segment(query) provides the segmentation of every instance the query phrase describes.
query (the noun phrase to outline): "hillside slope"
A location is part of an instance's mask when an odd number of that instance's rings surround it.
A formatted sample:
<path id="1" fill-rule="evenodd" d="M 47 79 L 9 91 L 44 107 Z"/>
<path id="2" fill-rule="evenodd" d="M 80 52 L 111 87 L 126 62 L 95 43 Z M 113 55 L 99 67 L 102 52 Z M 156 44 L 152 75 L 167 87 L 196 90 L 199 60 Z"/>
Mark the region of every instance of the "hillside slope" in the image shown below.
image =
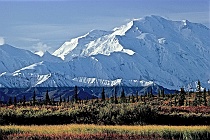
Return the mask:
<path id="1" fill-rule="evenodd" d="M 173 21 L 157 16 L 148 16 L 139 19 L 135 19 L 126 24 L 114 29 L 111 31 L 93 30 L 83 36 L 78 37 L 66 42 L 57 50 L 53 54 L 58 61 L 54 61 L 53 57 L 50 57 L 51 62 L 43 60 L 21 68 L 15 71 L 11 70 L 0 75 L 0 85 L 3 87 L 29 87 L 33 86 L 46 87 L 61 87 L 78 85 L 79 86 L 111 86 L 115 85 L 138 86 L 143 86 L 155 83 L 170 89 L 178 89 L 184 86 L 188 88 L 199 79 L 204 87 L 210 88 L 210 29 L 201 24 L 196 23 L 192 23 L 186 20 L 180 21 Z M 59 57 L 63 60 L 59 62 L 57 57 Z"/>

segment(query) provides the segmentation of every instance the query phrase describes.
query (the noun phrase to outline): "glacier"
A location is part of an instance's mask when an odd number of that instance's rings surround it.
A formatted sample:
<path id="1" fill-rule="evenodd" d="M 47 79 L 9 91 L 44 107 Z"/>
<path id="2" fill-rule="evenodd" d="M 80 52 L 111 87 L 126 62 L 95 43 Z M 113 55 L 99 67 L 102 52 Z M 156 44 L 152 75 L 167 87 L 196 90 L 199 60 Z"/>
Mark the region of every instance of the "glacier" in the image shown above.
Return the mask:
<path id="1" fill-rule="evenodd" d="M 82 36 L 67 41 L 52 54 L 46 52 L 40 56 L 25 50 L 15 48 L 9 45 L 0 45 L 0 52 L 1 56 L 0 61 L 0 87 L 18 88 L 41 87 L 71 87 L 76 85 L 86 87 L 91 86 L 102 87 L 100 86 L 109 87 L 118 85 L 127 86 L 146 86 L 156 84 L 169 89 L 179 89 L 183 87 L 190 89 L 199 79 L 203 87 L 210 88 L 210 29 L 203 25 L 198 23 L 193 23 L 187 20 L 177 21 L 173 21 L 159 16 L 151 15 L 138 19 L 134 19 L 124 25 L 117 27 L 110 31 L 97 30 L 93 30 Z"/>

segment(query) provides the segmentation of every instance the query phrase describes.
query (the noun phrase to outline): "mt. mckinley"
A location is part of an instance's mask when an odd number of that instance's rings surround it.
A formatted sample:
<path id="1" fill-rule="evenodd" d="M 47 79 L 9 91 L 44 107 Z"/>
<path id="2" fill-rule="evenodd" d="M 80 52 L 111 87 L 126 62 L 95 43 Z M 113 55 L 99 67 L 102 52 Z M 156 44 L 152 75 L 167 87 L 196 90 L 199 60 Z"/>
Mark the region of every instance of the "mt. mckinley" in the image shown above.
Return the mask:
<path id="1" fill-rule="evenodd" d="M 115 85 L 136 86 L 146 86 L 154 83 L 169 89 L 178 89 L 182 87 L 190 88 L 196 81 L 200 80 L 203 87 L 210 88 L 210 29 L 201 24 L 196 23 L 192 23 L 186 20 L 180 21 L 173 21 L 157 16 L 146 16 L 146 17 L 134 20 L 111 31 L 93 30 L 83 36 L 78 37 L 66 42 L 57 50 L 52 55 L 47 52 L 41 57 L 28 51 L 15 48 L 8 45 L 4 45 L 0 46 L 0 87 L 15 87 L 19 88 L 38 87 L 65 87 L 77 85 L 78 86 L 111 86 Z"/>

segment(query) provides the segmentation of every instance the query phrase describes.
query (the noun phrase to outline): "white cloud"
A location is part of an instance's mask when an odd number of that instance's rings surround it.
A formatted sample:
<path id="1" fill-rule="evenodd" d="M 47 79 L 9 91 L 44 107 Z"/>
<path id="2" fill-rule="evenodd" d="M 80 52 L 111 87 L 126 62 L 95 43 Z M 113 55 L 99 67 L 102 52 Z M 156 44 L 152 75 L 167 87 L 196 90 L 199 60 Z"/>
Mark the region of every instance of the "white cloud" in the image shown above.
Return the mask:
<path id="1" fill-rule="evenodd" d="M 48 46 L 49 45 L 42 43 L 44 42 L 38 42 L 38 43 L 33 45 L 32 49 L 34 50 L 32 51 L 43 51 L 41 52 L 49 51 L 50 52 L 52 48 Z"/>
<path id="2" fill-rule="evenodd" d="M 0 45 L 6 44 L 5 43 L 5 41 L 3 37 L 0 37 Z"/>
<path id="3" fill-rule="evenodd" d="M 40 39 L 33 38 L 25 37 L 19 37 L 18 39 L 22 41 L 35 42 L 40 41 Z"/>

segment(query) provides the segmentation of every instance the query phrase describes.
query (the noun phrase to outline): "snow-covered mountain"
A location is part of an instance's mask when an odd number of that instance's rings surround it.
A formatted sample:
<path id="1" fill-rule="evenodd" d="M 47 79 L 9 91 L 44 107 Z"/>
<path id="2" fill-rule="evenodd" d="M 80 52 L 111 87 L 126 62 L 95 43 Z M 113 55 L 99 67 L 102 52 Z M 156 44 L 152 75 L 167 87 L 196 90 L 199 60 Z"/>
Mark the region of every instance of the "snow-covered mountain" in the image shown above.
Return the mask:
<path id="1" fill-rule="evenodd" d="M 32 64 L 40 61 L 41 60 L 39 56 L 36 55 L 29 51 L 21 49 L 16 48 L 6 44 L 2 45 L 0 45 L 0 73 L 7 72 L 14 72 L 14 71 L 22 68 Z"/>
<path id="2" fill-rule="evenodd" d="M 11 67 L 4 67 L 6 61 L 1 60 L 0 69 L 2 66 L 0 78 L 0 86 L 5 87 L 62 87 L 78 85 L 79 86 L 111 86 L 115 85 L 138 86 L 146 86 L 150 85 L 154 82 L 159 85 L 172 89 L 178 89 L 185 86 L 191 88 L 190 85 L 200 79 L 202 86 L 205 87 L 210 88 L 210 29 L 201 24 L 196 23 L 192 23 L 186 20 L 180 21 L 173 21 L 157 16 L 148 16 L 139 19 L 135 19 L 126 24 L 114 29 L 111 31 L 93 30 L 83 36 L 78 37 L 66 42 L 57 50 L 53 54 L 53 56 L 47 52 L 41 57 L 36 55 L 36 59 L 32 59 L 25 58 L 22 60 L 29 61 L 17 66 L 12 69 L 8 69 Z M 7 65 L 16 64 L 15 57 L 14 58 L 14 62 L 8 62 Z M 10 51 L 2 53 L 2 57 L 6 54 L 8 55 Z"/>

